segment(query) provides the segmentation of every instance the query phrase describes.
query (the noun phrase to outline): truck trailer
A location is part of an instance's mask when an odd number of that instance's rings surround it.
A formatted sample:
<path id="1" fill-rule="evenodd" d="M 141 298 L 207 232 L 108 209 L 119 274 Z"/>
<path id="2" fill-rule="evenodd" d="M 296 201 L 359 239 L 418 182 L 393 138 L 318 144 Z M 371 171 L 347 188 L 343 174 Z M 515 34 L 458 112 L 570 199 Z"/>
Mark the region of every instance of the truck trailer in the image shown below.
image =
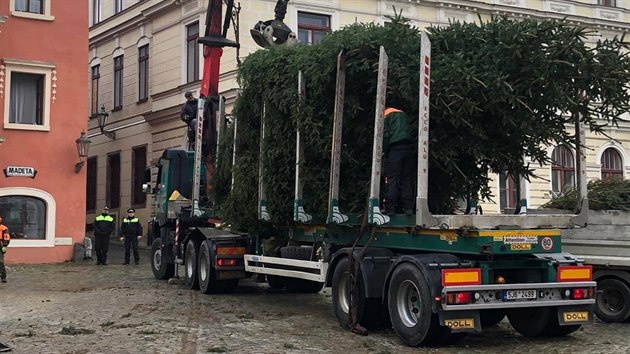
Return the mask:
<path id="1" fill-rule="evenodd" d="M 317 293 L 325 286 L 332 288 L 332 307 L 341 327 L 363 334 L 369 329 L 391 325 L 403 343 L 410 346 L 451 342 L 466 332 L 475 332 L 499 322 L 506 316 L 516 331 L 527 337 L 555 337 L 570 334 L 593 320 L 596 291 L 592 268 L 577 257 L 562 251 L 561 230 L 586 225 L 588 221 L 585 168 L 579 169 L 580 209 L 574 214 L 532 215 L 433 215 L 428 208 L 429 111 L 431 48 L 429 38 L 423 32 L 421 50 L 418 145 L 417 194 L 415 214 L 386 214 L 380 211 L 380 193 L 384 116 L 388 61 L 386 50 L 380 47 L 370 186 L 368 206 L 363 214 L 343 213 L 339 206 L 339 175 L 341 160 L 345 76 L 343 51 L 339 55 L 337 65 L 337 87 L 328 196 L 328 211 L 326 215 L 311 215 L 303 207 L 301 164 L 305 148 L 299 130 L 287 138 L 296 140 L 294 221 L 286 225 L 271 225 L 262 171 L 269 166 L 260 163 L 258 192 L 258 220 L 267 227 L 266 233 L 237 233 L 223 226 L 211 204 L 199 203 L 205 173 L 201 157 L 201 127 L 198 131 L 196 150 L 166 149 L 157 163 L 157 181 L 146 180 L 146 191 L 154 195 L 155 217 L 150 221 L 151 267 L 156 279 L 167 279 L 175 275 L 178 266 L 182 264 L 186 287 L 208 293 L 226 293 L 235 290 L 239 280 L 254 274 L 264 275 L 269 286 L 295 292 Z M 217 136 L 225 134 L 224 99 L 218 99 L 219 105 L 208 117 L 218 119 Z M 304 99 L 304 78 L 299 74 L 297 97 Z M 260 149 L 264 149 L 266 139 L 263 114 Z M 576 136 L 584 140 L 583 127 L 578 123 Z M 204 105 L 200 105 L 199 125 L 204 122 Z M 240 128 L 237 117 L 233 122 L 235 136 Z M 584 150 L 577 165 L 584 166 Z"/>

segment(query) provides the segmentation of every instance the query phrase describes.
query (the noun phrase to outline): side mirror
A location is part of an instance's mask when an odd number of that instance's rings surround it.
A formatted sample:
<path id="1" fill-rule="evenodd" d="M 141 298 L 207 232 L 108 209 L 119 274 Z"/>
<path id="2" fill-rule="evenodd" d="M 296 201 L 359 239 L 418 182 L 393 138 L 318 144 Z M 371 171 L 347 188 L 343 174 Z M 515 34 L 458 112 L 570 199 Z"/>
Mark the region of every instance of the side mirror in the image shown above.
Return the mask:
<path id="1" fill-rule="evenodd" d="M 149 184 L 151 184 L 151 167 L 149 166 L 147 166 L 144 171 L 144 178 L 143 182 Z"/>
<path id="2" fill-rule="evenodd" d="M 144 183 L 142 186 L 142 191 L 147 194 L 152 194 L 152 188 L 150 183 Z"/>

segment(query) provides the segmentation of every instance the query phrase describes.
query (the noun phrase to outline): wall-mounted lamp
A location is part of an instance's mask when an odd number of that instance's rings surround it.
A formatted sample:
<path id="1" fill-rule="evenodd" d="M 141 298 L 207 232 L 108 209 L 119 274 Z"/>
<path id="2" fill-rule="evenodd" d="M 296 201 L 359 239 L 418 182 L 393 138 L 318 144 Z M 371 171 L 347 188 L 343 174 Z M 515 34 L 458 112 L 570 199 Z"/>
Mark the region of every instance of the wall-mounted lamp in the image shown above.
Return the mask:
<path id="1" fill-rule="evenodd" d="M 98 121 L 98 125 L 101 133 L 109 138 L 113 140 L 115 140 L 115 132 L 105 130 L 105 126 L 107 125 L 107 122 L 109 115 L 106 111 L 104 105 L 102 105 L 100 110 L 97 115 Z"/>
<path id="2" fill-rule="evenodd" d="M 88 157 L 88 153 L 91 141 L 87 137 L 85 131 L 82 131 L 80 137 L 75 140 L 80 161 L 75 164 L 75 173 L 79 173 L 81 169 L 85 162 L 83 159 Z"/>

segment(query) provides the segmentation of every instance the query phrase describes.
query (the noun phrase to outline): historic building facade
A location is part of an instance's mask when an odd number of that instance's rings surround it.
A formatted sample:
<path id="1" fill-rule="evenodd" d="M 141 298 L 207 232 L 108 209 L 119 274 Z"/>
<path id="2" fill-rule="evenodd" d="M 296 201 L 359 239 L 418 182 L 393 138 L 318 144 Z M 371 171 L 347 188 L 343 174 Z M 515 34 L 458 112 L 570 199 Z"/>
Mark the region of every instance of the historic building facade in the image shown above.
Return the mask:
<path id="1" fill-rule="evenodd" d="M 180 106 L 184 101 L 184 93 L 189 90 L 197 93 L 200 85 L 202 54 L 195 41 L 204 28 L 207 0 L 88 0 L 90 13 L 89 68 L 89 108 L 85 113 L 90 119 L 88 132 L 93 144 L 87 166 L 87 209 L 88 223 L 104 204 L 117 215 L 129 207 L 135 207 L 144 222 L 150 215 L 150 202 L 141 192 L 142 174 L 145 167 L 160 156 L 164 148 L 184 146 L 185 127 L 179 118 Z M 502 15 L 518 18 L 566 18 L 574 23 L 588 26 L 606 38 L 630 29 L 630 7 L 629 0 L 406 0 L 291 0 L 285 21 L 303 42 L 313 43 L 329 32 L 356 21 L 384 23 L 395 7 L 419 27 L 446 25 L 451 21 L 474 21 L 494 15 Z M 227 99 L 228 111 L 237 94 L 236 72 L 237 60 L 259 49 L 247 33 L 258 21 L 272 19 L 276 0 L 250 0 L 240 2 L 240 50 L 226 48 L 222 57 L 220 90 Z M 614 140 L 601 136 L 588 135 L 587 177 L 593 179 L 612 174 L 630 178 L 630 125 L 624 124 L 607 132 Z M 531 206 L 536 207 L 574 184 L 575 152 L 565 147 L 549 147 L 549 154 L 559 163 L 537 168 L 536 173 L 542 178 L 526 184 L 524 190 Z M 493 185 L 496 203 L 483 204 L 486 212 L 497 212 L 516 205 L 515 195 L 516 185 L 508 176 L 497 175 Z M 98 114 L 103 105 L 110 119 L 103 135 L 98 125 Z M 228 38 L 235 39 L 234 32 L 230 31 Z"/>
<path id="2" fill-rule="evenodd" d="M 7 0 L 0 2 L 0 170 L 0 214 L 13 237 L 5 258 L 8 263 L 42 263 L 67 261 L 72 258 L 74 243 L 83 243 L 85 223 L 85 185 L 86 173 L 77 149 L 76 141 L 87 128 L 85 113 L 87 105 L 86 63 L 88 35 L 87 2 L 35 0 Z"/>

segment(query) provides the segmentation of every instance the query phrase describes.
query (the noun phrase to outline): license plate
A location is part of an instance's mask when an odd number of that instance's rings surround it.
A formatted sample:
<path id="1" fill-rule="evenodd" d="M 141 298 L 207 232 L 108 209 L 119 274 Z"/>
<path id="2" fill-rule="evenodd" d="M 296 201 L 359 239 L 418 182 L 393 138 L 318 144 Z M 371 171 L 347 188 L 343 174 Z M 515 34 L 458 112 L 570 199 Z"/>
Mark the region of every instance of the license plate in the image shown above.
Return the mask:
<path id="1" fill-rule="evenodd" d="M 563 318 L 565 322 L 585 322 L 589 321 L 589 313 L 587 312 L 567 312 L 563 313 Z"/>
<path id="2" fill-rule="evenodd" d="M 509 290 L 504 292 L 504 300 L 508 301 L 517 300 L 530 300 L 537 299 L 537 291 L 535 290 Z"/>

